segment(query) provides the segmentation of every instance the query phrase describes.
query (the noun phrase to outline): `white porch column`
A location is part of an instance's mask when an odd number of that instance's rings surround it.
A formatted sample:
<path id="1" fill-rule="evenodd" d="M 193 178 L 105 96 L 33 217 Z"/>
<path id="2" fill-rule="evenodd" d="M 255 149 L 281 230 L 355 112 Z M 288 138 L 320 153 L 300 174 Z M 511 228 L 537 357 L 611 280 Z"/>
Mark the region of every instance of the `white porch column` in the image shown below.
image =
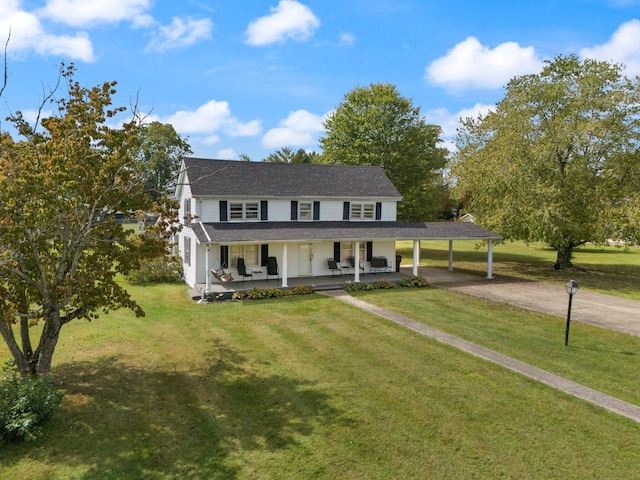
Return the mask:
<path id="1" fill-rule="evenodd" d="M 487 276 L 486 278 L 490 279 L 494 278 L 492 273 L 493 255 L 493 246 L 492 241 L 490 238 L 488 241 L 488 263 Z"/>
<path id="2" fill-rule="evenodd" d="M 413 275 L 416 276 L 418 275 L 418 269 L 420 262 L 420 241 L 418 240 L 414 240 L 413 251 Z"/>
<path id="3" fill-rule="evenodd" d="M 355 244 L 354 253 L 354 282 L 359 282 L 360 280 L 359 270 L 360 266 L 359 254 L 360 248 L 360 242 L 356 240 Z"/>
<path id="4" fill-rule="evenodd" d="M 287 243 L 283 244 L 282 263 L 282 270 L 281 275 L 282 279 L 282 283 L 281 285 L 283 288 L 288 287 L 287 279 L 288 273 L 288 248 Z"/>
<path id="5" fill-rule="evenodd" d="M 205 279 L 206 277 L 205 286 L 205 291 L 208 292 L 211 290 L 211 277 L 210 268 L 211 270 L 210 263 L 211 265 L 210 258 L 210 253 L 211 245 L 207 243 L 206 247 L 205 262 Z"/>
<path id="6" fill-rule="evenodd" d="M 452 272 L 453 270 L 453 240 L 449 240 L 449 251 L 448 270 Z"/>

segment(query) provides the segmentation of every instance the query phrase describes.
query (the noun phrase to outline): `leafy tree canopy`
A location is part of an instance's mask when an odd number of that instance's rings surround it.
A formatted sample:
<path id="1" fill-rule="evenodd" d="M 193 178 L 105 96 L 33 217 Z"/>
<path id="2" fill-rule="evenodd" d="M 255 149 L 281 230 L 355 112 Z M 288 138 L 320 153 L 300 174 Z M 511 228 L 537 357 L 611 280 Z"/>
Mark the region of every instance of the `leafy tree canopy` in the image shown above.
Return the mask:
<path id="1" fill-rule="evenodd" d="M 140 140 L 139 161 L 143 170 L 145 190 L 154 201 L 174 192 L 181 164 L 183 157 L 192 153 L 190 146 L 174 129 L 172 125 L 155 121 L 140 127 Z"/>
<path id="2" fill-rule="evenodd" d="M 319 156 L 316 152 L 307 152 L 300 147 L 297 151 L 290 147 L 283 147 L 270 154 L 270 155 L 263 159 L 263 162 L 288 163 L 306 163 L 304 164 L 316 163 Z"/>
<path id="3" fill-rule="evenodd" d="M 496 230 L 506 238 L 545 242 L 557 251 L 556 268 L 570 267 L 573 249 L 588 242 L 602 243 L 611 238 L 633 241 L 640 240 L 638 213 L 640 182 L 640 93 L 638 79 L 625 78 L 620 65 L 587 59 L 581 62 L 576 56 L 558 56 L 552 61 L 547 61 L 541 73 L 513 78 L 507 86 L 504 97 L 487 116 L 464 120 L 457 139 L 458 153 L 453 168 L 458 198 L 468 198 L 468 208 L 484 226 Z"/>
<path id="4" fill-rule="evenodd" d="M 398 208 L 398 219 L 406 221 L 423 221 L 433 217 L 441 204 L 442 178 L 440 171 L 444 166 L 446 150 L 438 146 L 441 130 L 439 126 L 427 124 L 421 115 L 419 107 L 414 107 L 411 100 L 401 96 L 395 85 L 388 83 L 375 83 L 365 87 L 357 87 L 345 95 L 342 102 L 324 123 L 326 134 L 319 140 L 323 151 L 320 161 L 335 164 L 366 165 L 381 166 L 403 197 Z"/>
<path id="5" fill-rule="evenodd" d="M 31 127 L 19 111 L 12 119 L 21 140 L 15 140 L 7 133 L 0 134 L 0 332 L 23 375 L 48 374 L 62 327 L 72 320 L 93 320 L 100 313 L 126 306 L 140 316 L 143 311 L 116 280 L 116 276 L 137 268 L 141 260 L 163 254 L 166 250 L 165 236 L 171 233 L 166 227 L 173 223 L 170 204 L 153 202 L 144 189 L 144 175 L 136 158 L 140 148 L 140 125 L 134 120 L 125 123 L 118 129 L 106 124 L 124 108 L 111 108 L 111 97 L 115 92 L 115 81 L 91 88 L 83 88 L 73 79 L 74 67 L 62 67 L 62 79 L 67 89 L 66 96 L 56 101 L 56 113 Z M 114 218 L 115 212 L 152 211 L 165 220 L 166 224 L 158 223 L 144 236 L 126 230 Z M 37 343 L 32 344 L 30 331 L 38 324 Z"/>

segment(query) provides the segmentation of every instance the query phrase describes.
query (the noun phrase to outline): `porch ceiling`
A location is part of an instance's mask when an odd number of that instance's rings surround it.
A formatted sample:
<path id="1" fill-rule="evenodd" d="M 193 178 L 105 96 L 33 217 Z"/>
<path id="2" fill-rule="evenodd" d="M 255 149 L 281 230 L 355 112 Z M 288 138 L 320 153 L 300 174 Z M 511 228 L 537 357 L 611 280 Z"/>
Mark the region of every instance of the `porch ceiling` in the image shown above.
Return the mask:
<path id="1" fill-rule="evenodd" d="M 213 243 L 218 244 L 237 243 L 286 242 L 378 240 L 499 240 L 503 237 L 473 223 L 461 222 L 402 222 L 386 221 L 356 222 L 341 221 L 325 222 L 264 222 L 236 223 L 232 222 L 214 223 L 194 223 L 190 225 L 200 243 Z"/>

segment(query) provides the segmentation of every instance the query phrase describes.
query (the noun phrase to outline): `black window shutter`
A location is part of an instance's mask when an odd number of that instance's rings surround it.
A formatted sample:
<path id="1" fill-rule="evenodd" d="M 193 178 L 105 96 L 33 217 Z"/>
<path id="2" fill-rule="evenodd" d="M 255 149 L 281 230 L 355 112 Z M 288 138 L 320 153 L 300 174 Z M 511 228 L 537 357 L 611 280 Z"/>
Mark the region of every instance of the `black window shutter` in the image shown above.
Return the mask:
<path id="1" fill-rule="evenodd" d="M 262 244 L 261 247 L 261 266 L 266 266 L 267 264 L 269 253 L 268 244 Z"/>
<path id="2" fill-rule="evenodd" d="M 369 241 L 367 242 L 366 243 L 366 261 L 371 261 L 373 256 L 373 242 Z"/>
<path id="3" fill-rule="evenodd" d="M 227 201 L 221 201 L 219 202 L 220 212 L 220 222 L 224 222 L 228 221 L 228 212 Z"/>
<path id="4" fill-rule="evenodd" d="M 261 201 L 260 204 L 260 220 L 264 221 L 268 220 L 268 202 L 266 201 Z"/>
<path id="5" fill-rule="evenodd" d="M 292 221 L 296 221 L 298 218 L 298 201 L 291 201 L 291 219 Z"/>
<path id="6" fill-rule="evenodd" d="M 340 262 L 341 260 L 341 251 L 340 242 L 334 242 L 334 259 L 336 262 Z"/>
<path id="7" fill-rule="evenodd" d="M 221 268 L 228 268 L 229 260 L 229 247 L 225 245 L 224 245 L 220 247 L 220 258 Z"/>
<path id="8" fill-rule="evenodd" d="M 350 216 L 350 202 L 344 202 L 343 205 L 343 220 L 349 220 Z"/>
<path id="9" fill-rule="evenodd" d="M 320 219 L 320 202 L 318 201 L 314 201 L 313 204 L 313 220 L 315 221 L 319 221 Z"/>
<path id="10" fill-rule="evenodd" d="M 381 220 L 382 214 L 382 203 L 380 202 L 376 202 L 375 219 L 376 220 Z"/>

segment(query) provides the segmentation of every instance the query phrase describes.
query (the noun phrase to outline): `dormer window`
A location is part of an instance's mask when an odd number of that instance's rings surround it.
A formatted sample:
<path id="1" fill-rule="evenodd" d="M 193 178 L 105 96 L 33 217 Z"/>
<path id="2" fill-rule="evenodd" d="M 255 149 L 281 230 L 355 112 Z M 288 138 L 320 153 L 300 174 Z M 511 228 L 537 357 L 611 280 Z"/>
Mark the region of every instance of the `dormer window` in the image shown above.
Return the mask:
<path id="1" fill-rule="evenodd" d="M 191 199 L 187 198 L 188 199 L 184 199 L 183 207 L 184 213 L 184 224 L 187 225 L 192 222 L 191 221 Z"/>

